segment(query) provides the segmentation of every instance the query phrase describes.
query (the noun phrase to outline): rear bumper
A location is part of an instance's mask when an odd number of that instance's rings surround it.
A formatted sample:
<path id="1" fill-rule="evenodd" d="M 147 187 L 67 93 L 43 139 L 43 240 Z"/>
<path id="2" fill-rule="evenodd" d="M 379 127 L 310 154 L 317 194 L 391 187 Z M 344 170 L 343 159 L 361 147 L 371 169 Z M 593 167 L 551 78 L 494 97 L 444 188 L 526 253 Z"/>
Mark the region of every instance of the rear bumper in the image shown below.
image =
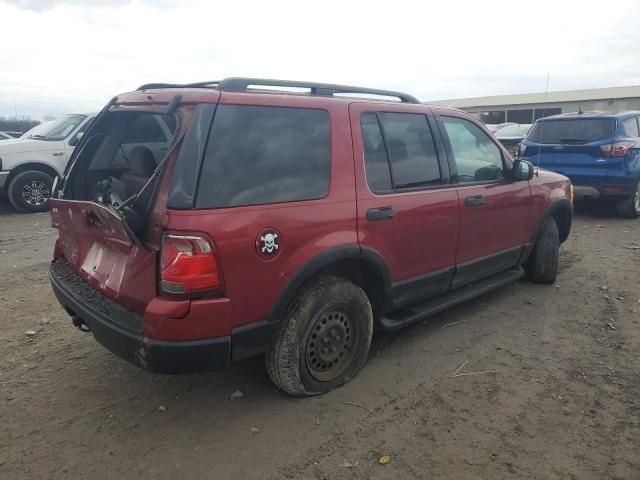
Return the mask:
<path id="1" fill-rule="evenodd" d="M 612 198 L 621 197 L 626 197 L 635 194 L 635 184 L 611 184 L 607 183 L 605 184 L 583 185 L 574 185 L 574 195 L 577 200 L 586 199 Z"/>
<path id="2" fill-rule="evenodd" d="M 141 316 L 110 299 L 80 279 L 77 275 L 69 272 L 69 267 L 59 262 L 52 262 L 50 269 L 50 279 L 53 290 L 58 300 L 68 313 L 81 319 L 91 330 L 96 340 L 115 354 L 144 369 L 159 373 L 172 374 L 221 369 L 229 366 L 231 354 L 231 337 L 225 337 L 188 341 L 162 341 L 146 338 L 143 334 L 143 320 Z"/>

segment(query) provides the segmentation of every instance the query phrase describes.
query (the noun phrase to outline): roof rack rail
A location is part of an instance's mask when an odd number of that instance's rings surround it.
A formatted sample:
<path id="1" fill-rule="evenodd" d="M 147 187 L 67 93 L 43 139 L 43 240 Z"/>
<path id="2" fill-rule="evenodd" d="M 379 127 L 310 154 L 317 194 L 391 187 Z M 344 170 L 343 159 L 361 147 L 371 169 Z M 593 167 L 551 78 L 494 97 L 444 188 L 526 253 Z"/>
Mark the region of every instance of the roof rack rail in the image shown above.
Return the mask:
<path id="1" fill-rule="evenodd" d="M 341 85 L 310 82 L 268 79 L 235 77 L 230 77 L 219 82 L 216 88 L 221 91 L 230 91 L 239 92 L 246 91 L 252 86 L 284 87 L 297 88 L 309 88 L 311 95 L 330 96 L 337 94 L 347 94 L 351 93 L 372 95 L 398 98 L 401 102 L 408 103 L 421 103 L 415 97 L 401 92 Z"/>
<path id="2" fill-rule="evenodd" d="M 204 87 L 211 87 L 215 88 L 219 81 L 203 81 L 205 82 L 200 82 L 185 84 L 159 83 L 150 83 L 142 85 L 136 89 L 136 91 L 152 89 L 173 88 L 181 88 Z"/>
<path id="3" fill-rule="evenodd" d="M 336 94 L 362 94 L 398 98 L 401 102 L 419 104 L 419 100 L 411 95 L 401 92 L 368 88 L 311 82 L 282 80 L 254 78 L 236 77 L 231 77 L 218 81 L 207 81 L 185 84 L 151 83 L 140 86 L 137 90 L 155 89 L 162 88 L 184 88 L 203 87 L 214 88 L 220 91 L 235 92 L 247 92 L 251 86 L 306 88 L 310 90 L 311 95 L 326 96 L 333 96 Z"/>

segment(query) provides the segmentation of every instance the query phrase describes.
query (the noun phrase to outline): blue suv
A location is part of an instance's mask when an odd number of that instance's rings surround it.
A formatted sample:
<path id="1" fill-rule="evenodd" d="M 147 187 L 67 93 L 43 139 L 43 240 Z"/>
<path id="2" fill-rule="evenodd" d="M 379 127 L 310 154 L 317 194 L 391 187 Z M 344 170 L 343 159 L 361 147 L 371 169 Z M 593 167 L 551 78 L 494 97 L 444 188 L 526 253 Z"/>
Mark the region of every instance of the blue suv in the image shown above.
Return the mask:
<path id="1" fill-rule="evenodd" d="M 590 112 L 554 115 L 537 120 L 519 147 L 518 156 L 542 168 L 560 173 L 570 178 L 574 185 L 575 198 L 610 199 L 616 202 L 618 213 L 625 218 L 638 218 L 640 214 L 640 112 L 608 113 Z"/>

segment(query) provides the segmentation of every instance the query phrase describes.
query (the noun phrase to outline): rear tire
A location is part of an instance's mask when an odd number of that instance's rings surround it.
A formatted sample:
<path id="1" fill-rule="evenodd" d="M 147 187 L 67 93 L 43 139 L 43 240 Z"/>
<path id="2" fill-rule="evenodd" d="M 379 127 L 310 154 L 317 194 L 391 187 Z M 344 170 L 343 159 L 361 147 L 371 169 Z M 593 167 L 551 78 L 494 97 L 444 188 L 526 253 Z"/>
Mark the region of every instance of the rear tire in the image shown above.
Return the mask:
<path id="1" fill-rule="evenodd" d="M 636 185 L 634 194 L 627 198 L 620 200 L 616 203 L 616 208 L 619 215 L 624 218 L 630 218 L 635 219 L 640 217 L 640 181 Z"/>
<path id="2" fill-rule="evenodd" d="M 525 270 L 530 281 L 537 283 L 551 284 L 555 282 L 557 274 L 559 259 L 559 235 L 556 223 L 553 218 L 548 218 L 544 221 L 533 249 L 525 265 Z"/>
<path id="3" fill-rule="evenodd" d="M 364 364 L 368 353 L 373 331 L 373 317 L 370 303 L 364 291 L 353 283 L 334 277 L 322 277 L 311 282 L 304 287 L 290 308 L 286 318 L 280 322 L 265 356 L 266 367 L 270 378 L 277 387 L 286 393 L 295 396 L 305 396 L 325 393 L 347 383 L 360 371 Z"/>
<path id="4" fill-rule="evenodd" d="M 48 210 L 48 200 L 50 196 L 53 183 L 53 178 L 49 175 L 41 171 L 29 170 L 17 174 L 10 182 L 7 191 L 8 198 L 12 205 L 19 211 L 29 213 L 43 212 Z"/>

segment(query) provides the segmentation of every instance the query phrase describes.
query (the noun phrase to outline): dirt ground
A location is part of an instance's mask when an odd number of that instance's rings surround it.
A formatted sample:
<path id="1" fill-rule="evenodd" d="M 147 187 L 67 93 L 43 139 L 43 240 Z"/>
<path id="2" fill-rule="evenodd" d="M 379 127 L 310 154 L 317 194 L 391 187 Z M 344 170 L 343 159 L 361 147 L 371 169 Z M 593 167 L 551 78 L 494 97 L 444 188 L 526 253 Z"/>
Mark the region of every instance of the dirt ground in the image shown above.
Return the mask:
<path id="1" fill-rule="evenodd" d="M 347 386 L 321 397 L 292 400 L 270 384 L 260 357 L 219 372 L 175 377 L 150 374 L 119 360 L 87 335 L 74 329 L 51 293 L 46 273 L 56 232 L 50 230 L 48 214 L 17 215 L 5 203 L 0 206 L 0 479 L 205 479 L 371 479 L 497 479 L 501 478 L 554 479 L 640 479 L 640 249 L 640 222 L 615 218 L 606 211 L 592 212 L 590 206 L 577 212 L 572 235 L 561 251 L 561 269 L 556 286 L 531 285 L 524 280 L 444 313 L 398 335 L 375 337 L 371 355 L 362 373 Z M 378 464 L 382 454 L 391 456 L 388 465 Z M 244 393 L 243 398 L 229 399 L 236 389 Z"/>

